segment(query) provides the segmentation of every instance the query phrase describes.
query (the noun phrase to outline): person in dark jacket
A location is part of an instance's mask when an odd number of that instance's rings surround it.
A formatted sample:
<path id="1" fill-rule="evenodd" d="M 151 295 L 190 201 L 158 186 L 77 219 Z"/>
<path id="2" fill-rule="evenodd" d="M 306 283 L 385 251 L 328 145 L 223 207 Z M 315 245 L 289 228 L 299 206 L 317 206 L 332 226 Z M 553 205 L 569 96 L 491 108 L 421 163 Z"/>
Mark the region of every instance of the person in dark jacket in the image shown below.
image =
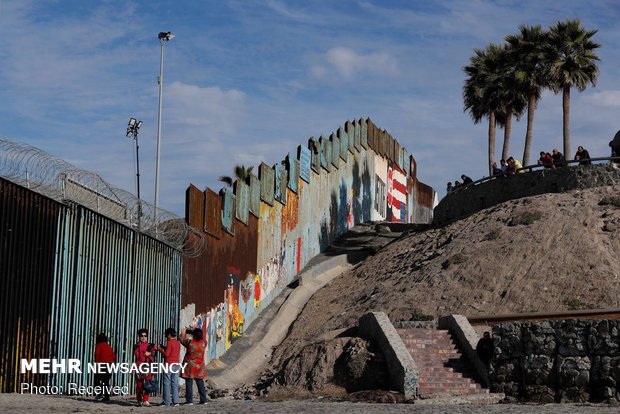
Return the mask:
<path id="1" fill-rule="evenodd" d="M 494 345 L 489 332 L 484 332 L 483 337 L 478 342 L 476 347 L 476 351 L 480 359 L 488 366 L 491 360 L 494 353 Z"/>
<path id="2" fill-rule="evenodd" d="M 471 178 L 463 174 L 462 176 L 461 174 L 461 178 L 463 181 L 463 185 L 466 185 L 471 183 L 474 181 Z"/>
<path id="3" fill-rule="evenodd" d="M 556 168 L 561 167 L 567 166 L 567 164 L 564 155 L 556 148 L 554 148 L 552 152 L 553 164 L 554 164 Z"/>
<path id="4" fill-rule="evenodd" d="M 579 165 L 591 165 L 590 156 L 589 152 L 586 150 L 581 146 L 579 146 L 574 158 L 574 160 L 580 160 Z"/>
<path id="5" fill-rule="evenodd" d="M 95 363 L 114 363 L 116 358 L 114 351 L 108 343 L 108 337 L 103 333 L 97 334 L 96 342 L 97 344 L 95 350 Z M 110 401 L 109 386 L 111 376 L 111 372 L 101 373 L 97 372 L 94 375 L 95 386 L 103 387 L 103 391 L 96 396 L 96 400 L 106 401 Z"/>
<path id="6" fill-rule="evenodd" d="M 620 131 L 618 131 L 610 142 L 609 145 L 611 148 L 611 157 L 620 156 Z"/>

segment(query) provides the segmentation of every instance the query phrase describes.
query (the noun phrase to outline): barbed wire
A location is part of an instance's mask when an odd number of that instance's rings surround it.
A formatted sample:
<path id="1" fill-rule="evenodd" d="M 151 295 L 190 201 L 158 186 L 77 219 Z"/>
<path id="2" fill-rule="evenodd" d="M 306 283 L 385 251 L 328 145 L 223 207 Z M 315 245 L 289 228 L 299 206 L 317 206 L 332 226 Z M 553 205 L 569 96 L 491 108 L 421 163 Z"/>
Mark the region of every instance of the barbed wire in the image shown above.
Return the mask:
<path id="1" fill-rule="evenodd" d="M 75 202 L 155 238 L 182 251 L 185 256 L 198 257 L 206 247 L 206 240 L 202 234 L 188 225 L 184 219 L 169 211 L 158 207 L 155 216 L 155 206 L 138 198 L 133 194 L 110 184 L 96 173 L 81 169 L 38 148 L 27 144 L 14 142 L 0 137 L 0 176 L 60 202 Z"/>

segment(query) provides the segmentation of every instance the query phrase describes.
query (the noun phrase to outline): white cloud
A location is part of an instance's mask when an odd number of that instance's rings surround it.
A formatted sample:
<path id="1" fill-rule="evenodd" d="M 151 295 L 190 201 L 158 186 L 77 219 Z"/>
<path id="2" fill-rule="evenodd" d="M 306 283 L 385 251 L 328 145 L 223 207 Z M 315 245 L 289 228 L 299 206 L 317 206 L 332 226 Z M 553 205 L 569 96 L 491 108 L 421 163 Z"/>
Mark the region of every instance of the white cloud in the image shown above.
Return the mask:
<path id="1" fill-rule="evenodd" d="M 347 47 L 335 47 L 328 50 L 323 57 L 324 61 L 322 65 L 314 65 L 310 70 L 312 75 L 316 77 L 324 77 L 334 72 L 342 78 L 348 80 L 352 80 L 357 77 L 364 74 L 391 76 L 398 74 L 399 70 L 397 61 L 391 54 L 384 52 L 376 52 L 365 54 L 359 53 L 352 49 Z"/>
<path id="2" fill-rule="evenodd" d="M 222 132 L 230 133 L 235 131 L 237 123 L 244 113 L 246 95 L 241 91 L 234 89 L 226 91 L 218 87 L 201 87 L 180 82 L 173 82 L 167 90 L 165 99 L 170 101 L 165 105 L 170 107 L 169 114 L 172 122 L 192 127 L 210 128 Z"/>
<path id="3" fill-rule="evenodd" d="M 603 91 L 599 91 L 595 92 L 588 96 L 584 98 L 584 102 L 585 101 L 589 104 L 600 107 L 620 107 L 620 90 L 607 90 Z"/>

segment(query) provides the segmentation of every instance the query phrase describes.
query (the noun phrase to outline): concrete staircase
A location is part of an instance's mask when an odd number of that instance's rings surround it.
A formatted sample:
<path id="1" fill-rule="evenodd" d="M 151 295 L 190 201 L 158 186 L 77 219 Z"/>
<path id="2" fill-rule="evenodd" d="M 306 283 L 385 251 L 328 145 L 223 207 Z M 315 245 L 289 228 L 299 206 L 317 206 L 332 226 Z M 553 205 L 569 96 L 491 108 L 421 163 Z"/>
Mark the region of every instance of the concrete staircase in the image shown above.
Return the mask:
<path id="1" fill-rule="evenodd" d="M 481 395 L 488 394 L 489 390 L 484 388 L 472 379 L 474 375 L 454 343 L 450 334 L 447 330 L 416 328 L 397 329 L 398 333 L 419 370 L 418 393 L 420 397 L 455 395 Z"/>

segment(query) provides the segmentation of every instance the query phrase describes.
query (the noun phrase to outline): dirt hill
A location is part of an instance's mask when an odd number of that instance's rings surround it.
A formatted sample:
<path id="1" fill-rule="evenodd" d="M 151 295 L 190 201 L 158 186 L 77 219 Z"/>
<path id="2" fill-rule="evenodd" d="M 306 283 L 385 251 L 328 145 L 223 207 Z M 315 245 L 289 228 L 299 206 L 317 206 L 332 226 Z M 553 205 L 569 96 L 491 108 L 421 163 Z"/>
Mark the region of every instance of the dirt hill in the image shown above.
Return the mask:
<path id="1" fill-rule="evenodd" d="M 411 234 L 396 241 L 316 293 L 306 306 L 292 328 L 287 338 L 274 352 L 273 367 L 278 370 L 302 350 L 312 344 L 324 343 L 330 331 L 355 326 L 360 316 L 369 311 L 378 310 L 386 312 L 392 321 L 416 319 L 423 315 L 438 316 L 454 313 L 469 315 L 596 308 L 620 307 L 620 199 L 617 185 L 557 194 L 547 194 L 506 202 L 444 227 Z"/>

